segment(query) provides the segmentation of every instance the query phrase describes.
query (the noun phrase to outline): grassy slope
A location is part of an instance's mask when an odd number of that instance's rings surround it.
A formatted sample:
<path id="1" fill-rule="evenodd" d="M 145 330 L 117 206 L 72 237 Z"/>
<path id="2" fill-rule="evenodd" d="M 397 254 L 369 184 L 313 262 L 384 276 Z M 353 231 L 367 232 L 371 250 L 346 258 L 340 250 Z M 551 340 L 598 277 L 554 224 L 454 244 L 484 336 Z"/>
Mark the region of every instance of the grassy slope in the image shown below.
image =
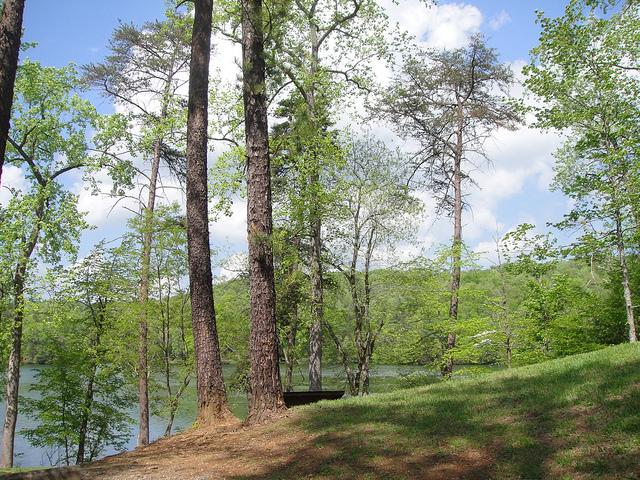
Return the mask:
<path id="1" fill-rule="evenodd" d="M 294 478 L 298 468 L 313 478 L 524 478 L 640 478 L 640 345 L 621 345 L 590 353 L 479 377 L 339 402 L 325 402 L 302 409 L 297 425 L 314 436 L 314 449 L 305 449 L 302 455 L 271 474 L 270 478 Z M 309 462 L 308 454 L 318 451 L 318 462 Z"/>
<path id="2" fill-rule="evenodd" d="M 288 417 L 264 426 L 241 430 L 233 426 L 197 429 L 156 442 L 150 446 L 90 464 L 79 471 L 84 479 L 127 480 L 134 478 L 178 480 L 212 478 L 243 479 L 489 479 L 640 479 L 640 345 L 621 345 L 590 353 L 521 368 L 363 398 L 353 398 L 294 409 Z M 44 474 L 32 478 L 52 478 Z"/>

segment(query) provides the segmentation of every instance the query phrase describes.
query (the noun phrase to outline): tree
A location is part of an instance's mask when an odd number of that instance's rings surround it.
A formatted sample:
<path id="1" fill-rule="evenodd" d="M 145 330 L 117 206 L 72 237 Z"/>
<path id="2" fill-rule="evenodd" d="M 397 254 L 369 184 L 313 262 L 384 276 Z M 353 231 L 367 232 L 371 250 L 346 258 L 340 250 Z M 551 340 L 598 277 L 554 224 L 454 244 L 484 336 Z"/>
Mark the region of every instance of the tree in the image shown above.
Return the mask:
<path id="1" fill-rule="evenodd" d="M 8 163 L 25 167 L 29 184 L 27 192 L 11 188 L 12 196 L 7 205 L 0 210 L 1 262 L 12 271 L 11 285 L 13 301 L 13 317 L 11 321 L 11 348 L 6 376 L 6 413 L 3 435 L 2 465 L 11 466 L 13 461 L 13 447 L 17 415 L 23 321 L 25 316 L 25 295 L 29 286 L 29 277 L 34 265 L 34 253 L 49 264 L 58 262 L 62 254 L 74 255 L 81 231 L 88 226 L 77 208 L 77 196 L 65 190 L 60 180 L 63 175 L 71 171 L 83 169 L 87 177 L 104 165 L 105 158 L 91 155 L 87 137 L 90 128 L 96 132 L 93 139 L 95 149 L 101 149 L 110 138 L 103 135 L 103 129 L 110 120 L 99 116 L 93 106 L 79 96 L 81 82 L 74 67 L 55 68 L 42 66 L 36 62 L 25 61 L 19 69 L 16 84 L 17 102 L 14 106 Z M 113 175 L 119 166 L 112 164 Z"/>
<path id="2" fill-rule="evenodd" d="M 448 350 L 455 348 L 456 340 L 453 328 L 458 317 L 463 243 L 462 234 L 462 213 L 465 206 L 463 188 L 465 184 L 472 183 L 471 170 L 477 166 L 475 162 L 484 156 L 483 143 L 498 128 L 514 128 L 519 119 L 516 110 L 504 98 L 513 82 L 513 74 L 509 66 L 498 62 L 497 51 L 486 46 L 483 36 L 475 36 L 465 48 L 447 51 L 429 49 L 406 55 L 401 70 L 383 94 L 378 112 L 391 122 L 402 137 L 415 139 L 420 145 L 411 166 L 414 172 L 422 171 L 424 183 L 439 201 L 439 211 L 453 217 L 453 236 L 451 262 L 451 296 L 449 312 L 451 327 L 448 340 Z M 442 367 L 443 375 L 451 375 L 453 367 L 452 358 L 445 358 Z"/>
<path id="3" fill-rule="evenodd" d="M 516 313 L 514 321 L 510 324 L 511 341 L 510 345 L 513 361 L 518 364 L 534 363 L 547 359 L 580 353 L 598 348 L 595 334 L 600 308 L 595 307 L 597 298 L 593 291 L 589 291 L 579 277 L 561 270 L 559 260 L 562 250 L 557 245 L 557 241 L 549 234 L 533 234 L 534 225 L 522 224 L 505 236 L 502 241 L 504 256 L 508 261 L 505 266 L 506 273 L 513 277 L 521 277 L 525 283 L 519 288 L 522 299 L 515 309 Z"/>
<path id="4" fill-rule="evenodd" d="M 190 52 L 188 35 L 191 26 L 188 18 L 168 9 L 165 21 L 148 22 L 139 28 L 133 25 L 123 24 L 116 28 L 109 45 L 111 52 L 103 63 L 85 66 L 86 78 L 117 104 L 128 110 L 128 119 L 140 132 L 139 138 L 130 143 L 127 153 L 131 155 L 140 154 L 151 159 L 151 170 L 148 176 L 148 197 L 141 207 L 144 224 L 144 237 L 141 255 L 139 298 L 141 304 L 139 326 L 139 358 L 138 365 L 140 417 L 138 445 L 149 444 L 148 310 L 150 283 L 150 263 L 153 238 L 153 222 L 161 160 L 182 178 L 184 174 L 183 155 L 180 150 L 184 135 L 182 113 L 184 100 L 178 92 L 185 84 Z"/>
<path id="5" fill-rule="evenodd" d="M 406 185 L 406 169 L 401 156 L 396 152 L 389 151 L 384 144 L 370 137 L 343 141 L 345 153 L 345 167 L 337 172 L 338 176 L 335 180 L 344 194 L 334 206 L 334 216 L 328 220 L 327 227 L 331 233 L 327 241 L 330 263 L 344 276 L 351 299 L 353 326 L 353 341 L 355 345 L 355 362 L 351 360 L 347 350 L 335 333 L 330 323 L 326 321 L 326 329 L 337 347 L 347 378 L 352 395 L 369 394 L 369 373 L 375 345 L 384 325 L 384 315 L 376 315 L 372 310 L 372 301 L 375 291 L 371 278 L 372 271 L 377 261 L 392 258 L 393 248 L 398 242 L 410 240 L 415 226 L 414 219 L 421 209 L 421 202 L 413 196 Z M 355 363 L 355 371 L 351 366 Z"/>
<path id="6" fill-rule="evenodd" d="M 579 228 L 583 233 L 570 250 L 579 255 L 585 252 L 616 251 L 625 305 L 629 342 L 637 341 L 636 325 L 628 262 L 628 248 L 640 226 L 637 154 L 640 150 L 640 137 L 637 126 L 639 114 L 637 99 L 640 87 L 636 74 L 640 59 L 637 47 L 627 49 L 629 35 L 636 35 L 640 28 L 640 17 L 637 4 L 630 2 L 619 12 L 603 17 L 596 15 L 605 2 L 587 2 L 572 0 L 567 6 L 562 17 L 551 19 L 539 14 L 538 20 L 542 28 L 540 43 L 532 52 L 532 62 L 525 70 L 526 85 L 538 101 L 532 108 L 537 120 L 536 126 L 567 132 L 570 137 L 557 152 L 555 187 L 574 200 L 573 209 L 558 226 L 562 228 Z"/>
<path id="7" fill-rule="evenodd" d="M 151 249 L 150 268 L 149 303 L 145 306 L 135 303 L 127 304 L 126 315 L 132 319 L 139 318 L 141 308 L 148 309 L 149 407 L 152 415 L 167 420 L 164 436 L 171 435 L 176 412 L 194 375 L 193 340 L 190 324 L 189 291 L 183 283 L 188 273 L 187 258 L 186 222 L 177 202 L 169 205 L 158 204 L 154 213 L 152 228 L 154 241 Z M 131 264 L 130 281 L 132 285 L 139 286 L 139 269 L 136 262 L 144 248 L 147 219 L 143 216 L 136 216 L 128 221 L 129 229 L 123 239 L 120 250 L 123 256 L 127 255 Z M 130 353 L 125 353 L 132 372 L 137 376 L 138 359 L 133 358 Z M 125 320 L 119 325 L 122 335 L 131 334 Z"/>
<path id="8" fill-rule="evenodd" d="M 1 183 L 3 165 L 5 160 L 6 146 L 9 132 L 16 74 L 21 41 L 23 16 L 25 0 L 5 0 L 1 6 L 0 29 L 0 185 Z"/>
<path id="9" fill-rule="evenodd" d="M 250 360 L 250 382 L 248 423 L 257 423 L 285 409 L 280 378 L 278 355 L 278 341 L 276 325 L 276 308 L 272 240 L 271 174 L 269 157 L 266 90 L 262 1 L 258 0 L 242 0 L 243 85 L 247 166 L 247 215 L 251 317 Z"/>
<path id="10" fill-rule="evenodd" d="M 197 384 L 198 396 L 198 422 L 204 424 L 224 417 L 230 414 L 227 402 L 217 333 L 214 304 L 209 238 L 208 217 L 207 168 L 208 81 L 213 7 L 212 0 L 195 0 L 195 5 L 191 49 L 187 130 L 187 161 L 186 184 L 188 252 L 188 259 Z"/>
<path id="11" fill-rule="evenodd" d="M 39 327 L 45 331 L 43 347 L 49 359 L 49 367 L 38 372 L 38 382 L 31 388 L 40 393 L 39 398 L 27 400 L 25 412 L 37 420 L 37 426 L 21 431 L 34 446 L 54 448 L 63 450 L 56 463 L 79 464 L 96 459 L 108 444 L 124 451 L 130 435 L 129 424 L 131 420 L 126 412 L 134 401 L 127 389 L 117 356 L 112 348 L 119 334 L 115 326 L 119 305 L 132 299 L 133 293 L 126 269 L 127 258 L 117 249 L 107 250 L 99 244 L 87 257 L 66 269 L 54 269 L 47 278 L 51 285 L 50 298 L 39 306 L 45 319 Z"/>
<path id="12" fill-rule="evenodd" d="M 191 349 L 192 339 L 192 331 L 187 324 L 188 314 L 189 290 L 182 286 L 182 279 L 187 273 L 186 232 L 183 218 L 178 214 L 179 208 L 176 203 L 168 207 L 161 207 L 155 216 L 154 229 L 156 238 L 151 265 L 156 285 L 152 292 L 157 301 L 161 322 L 160 335 L 156 335 L 161 354 L 161 359 L 159 369 L 162 373 L 165 397 L 160 401 L 167 418 L 165 436 L 171 435 L 174 419 L 182 397 L 190 383 L 193 373 L 193 361 Z M 177 388 L 173 385 L 177 381 Z"/>
<path id="13" fill-rule="evenodd" d="M 322 184 L 323 172 L 332 162 L 331 134 L 327 130 L 329 116 L 337 98 L 351 89 L 369 91 L 372 78 L 368 63 L 384 54 L 384 37 L 381 33 L 386 27 L 386 18 L 377 4 L 368 0 L 343 0 L 337 1 L 301 0 L 286 4 L 288 10 L 271 23 L 269 39 L 275 46 L 267 52 L 267 59 L 274 68 L 275 91 L 282 91 L 303 102 L 297 116 L 307 124 L 301 157 L 304 161 L 297 173 L 304 176 L 306 194 L 304 198 L 307 229 L 310 272 L 312 322 L 309 337 L 309 390 L 322 390 L 321 364 L 322 354 L 323 304 L 322 225 L 328 198 Z"/>
<path id="14" fill-rule="evenodd" d="M 327 181 L 340 158 L 339 148 L 335 141 L 335 134 L 330 129 L 329 119 L 325 110 L 321 120 L 317 119 L 313 123 L 309 121 L 308 106 L 296 91 L 291 96 L 283 100 L 276 110 L 276 115 L 285 120 L 272 128 L 274 163 L 273 170 L 275 199 L 278 227 L 282 231 L 290 231 L 289 241 L 295 243 L 298 255 L 309 267 L 309 286 L 311 303 L 311 321 L 309 333 L 309 390 L 321 390 L 322 331 L 323 327 L 323 312 L 322 257 L 312 252 L 321 246 L 320 237 L 311 235 L 310 219 L 317 218 L 316 227 L 321 227 L 323 221 L 329 214 L 330 199 L 335 195 Z M 316 115 L 323 109 L 316 107 Z M 309 181 L 310 174 L 317 180 Z"/>
<path id="15" fill-rule="evenodd" d="M 276 291 L 276 316 L 278 324 L 280 347 L 285 365 L 285 373 L 283 383 L 284 390 L 288 392 L 293 390 L 293 373 L 301 355 L 298 334 L 303 325 L 303 320 L 305 295 L 308 290 L 308 278 L 304 272 L 301 260 L 301 252 L 300 239 L 296 231 L 285 227 L 281 227 L 273 233 L 274 262 Z"/>

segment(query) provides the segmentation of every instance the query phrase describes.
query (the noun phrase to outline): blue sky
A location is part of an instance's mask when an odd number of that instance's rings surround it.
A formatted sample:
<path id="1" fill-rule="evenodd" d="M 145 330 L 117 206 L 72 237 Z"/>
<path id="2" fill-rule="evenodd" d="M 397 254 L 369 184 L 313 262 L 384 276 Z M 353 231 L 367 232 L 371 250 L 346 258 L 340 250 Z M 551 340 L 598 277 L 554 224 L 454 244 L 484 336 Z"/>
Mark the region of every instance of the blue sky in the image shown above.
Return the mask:
<path id="1" fill-rule="evenodd" d="M 567 200 L 559 194 L 547 191 L 553 163 L 551 155 L 560 141 L 557 136 L 527 129 L 517 132 L 499 132 L 488 147 L 494 165 L 479 174 L 480 190 L 474 190 L 471 196 L 473 208 L 465 218 L 465 232 L 470 246 L 479 251 L 485 251 L 497 229 L 503 232 L 525 221 L 543 226 L 547 221 L 558 220 L 567 208 Z M 385 0 L 391 19 L 398 21 L 427 45 L 454 46 L 471 33 L 482 31 L 489 37 L 491 45 L 499 51 L 502 60 L 512 63 L 516 71 L 527 61 L 529 50 L 536 44 L 539 30 L 535 22 L 535 10 L 543 10 L 549 17 L 561 14 L 565 2 L 548 0 L 539 1 L 476 0 L 468 2 L 439 2 L 438 6 L 428 9 L 416 0 L 400 0 L 398 7 Z M 26 41 L 37 42 L 38 46 L 28 52 L 28 56 L 47 65 L 61 66 L 71 62 L 80 65 L 102 59 L 107 52 L 107 44 L 112 31 L 120 21 L 138 24 L 160 17 L 166 4 L 160 0 L 121 0 L 99 1 L 75 0 L 27 0 L 24 24 Z M 98 228 L 84 235 L 81 248 L 82 255 L 100 238 L 115 238 L 122 232 L 126 217 L 123 213 L 106 215 L 107 202 L 103 199 L 85 199 L 87 208 L 92 210 L 91 217 Z M 234 217 L 214 224 L 212 235 L 214 245 L 221 246 L 227 255 L 244 249 L 244 205 L 240 202 L 234 209 Z M 435 222 L 427 218 L 419 231 L 425 246 L 448 241 L 450 229 L 447 220 Z M 114 110 L 108 101 L 92 92 L 89 97 L 104 114 Z M 222 52 L 212 58 L 214 64 L 222 65 L 233 58 L 233 52 Z"/>

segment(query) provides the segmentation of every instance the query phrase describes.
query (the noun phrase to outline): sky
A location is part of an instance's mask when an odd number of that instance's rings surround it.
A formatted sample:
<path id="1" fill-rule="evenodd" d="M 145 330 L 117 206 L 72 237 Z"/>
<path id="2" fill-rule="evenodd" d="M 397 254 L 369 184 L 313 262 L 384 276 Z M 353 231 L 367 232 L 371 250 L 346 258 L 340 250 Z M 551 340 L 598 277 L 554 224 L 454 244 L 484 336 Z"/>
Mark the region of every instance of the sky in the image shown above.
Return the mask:
<path id="1" fill-rule="evenodd" d="M 549 189 L 553 176 L 553 152 L 562 142 L 558 135 L 524 127 L 514 132 L 498 131 L 488 143 L 487 150 L 492 163 L 474 174 L 478 187 L 471 189 L 469 199 L 472 207 L 464 216 L 463 235 L 470 248 L 481 254 L 485 264 L 490 264 L 496 234 L 502 234 L 521 223 L 533 223 L 543 229 L 546 222 L 559 220 L 569 207 L 568 199 Z M 454 48 L 462 46 L 471 34 L 482 32 L 487 36 L 491 47 L 497 48 L 501 61 L 511 64 L 518 79 L 521 67 L 528 62 L 529 52 L 537 43 L 539 29 L 535 22 L 536 10 L 544 11 L 547 16 L 561 15 L 565 2 L 556 0 L 533 1 L 477 0 L 466 2 L 439 1 L 437 6 L 426 7 L 424 3 L 417 0 L 382 1 L 391 20 L 414 35 L 425 47 Z M 24 40 L 39 44 L 24 55 L 45 65 L 62 66 L 72 62 L 78 65 L 101 61 L 108 52 L 107 46 L 110 35 L 120 21 L 138 24 L 161 17 L 164 9 L 163 0 L 120 0 L 98 1 L 76 0 L 27 0 L 24 21 Z M 65 179 L 67 186 L 80 196 L 80 209 L 88 212 L 87 218 L 96 228 L 83 234 L 79 254 L 84 256 L 100 239 L 117 240 L 126 228 L 126 219 L 132 214 L 105 196 L 92 196 L 79 176 Z M 229 257 L 246 250 L 245 203 L 239 198 L 232 208 L 233 216 L 223 218 L 211 225 L 212 245 L 217 252 L 216 273 L 223 276 L 229 273 L 222 267 Z M 451 228 L 449 219 L 435 219 L 432 212 L 433 204 L 425 194 L 421 194 L 427 206 L 426 214 L 418 229 L 418 244 L 426 251 L 449 242 Z M 237 74 L 233 61 L 240 53 L 238 48 L 214 40 L 215 49 L 211 65 L 220 68 L 230 79 Z M 3 174 L 3 184 L 18 185 L 23 181 L 22 173 L 16 167 L 8 167 Z M 88 92 L 88 96 L 104 114 L 114 112 L 114 106 L 95 92 Z M 404 146 L 386 127 L 373 125 L 372 129 L 391 143 Z M 166 196 L 184 203 L 184 197 L 174 189 L 166 189 Z M 7 191 L 1 191 L 0 202 L 6 201 Z M 516 85 L 513 94 L 520 95 L 523 89 Z M 108 179 L 104 178 L 104 189 L 108 191 Z"/>

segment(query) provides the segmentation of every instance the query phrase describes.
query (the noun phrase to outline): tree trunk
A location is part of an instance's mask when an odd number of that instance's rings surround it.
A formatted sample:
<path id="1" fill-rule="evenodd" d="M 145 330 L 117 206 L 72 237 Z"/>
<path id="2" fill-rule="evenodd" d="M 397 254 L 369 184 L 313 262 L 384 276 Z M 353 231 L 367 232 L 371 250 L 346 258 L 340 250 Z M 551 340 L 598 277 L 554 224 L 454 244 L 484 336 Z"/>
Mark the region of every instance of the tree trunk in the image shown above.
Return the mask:
<path id="1" fill-rule="evenodd" d="M 37 243 L 41 227 L 41 223 L 44 213 L 46 198 L 44 194 L 46 184 L 40 188 L 38 204 L 36 208 L 36 222 L 33 230 L 25 246 L 18 264 L 13 281 L 14 287 L 14 316 L 11 337 L 11 347 L 6 375 L 6 409 L 3 436 L 2 454 L 0 460 L 0 467 L 13 467 L 14 442 L 18 411 L 18 402 L 21 356 L 21 344 L 25 306 L 24 293 L 28 264 Z"/>
<path id="2" fill-rule="evenodd" d="M 94 384 L 97 371 L 97 365 L 94 363 L 91 376 L 89 379 L 85 393 L 81 423 L 79 431 L 77 456 L 76 457 L 76 464 L 84 463 L 85 459 L 85 449 L 89 418 L 94 396 Z"/>
<path id="3" fill-rule="evenodd" d="M 179 404 L 179 401 L 190 382 L 191 376 L 191 372 L 190 370 L 184 375 L 183 382 L 179 389 L 173 398 L 171 398 L 169 416 L 168 422 L 165 431 L 164 436 L 167 437 L 171 435 L 172 427 Z"/>
<path id="4" fill-rule="evenodd" d="M 0 185 L 10 124 L 11 110 L 13 101 L 14 87 L 20 47 L 25 0 L 5 0 L 0 21 Z"/>
<path id="5" fill-rule="evenodd" d="M 276 300 L 272 245 L 272 210 L 269 155 L 268 144 L 267 104 L 265 78 L 264 43 L 262 23 L 262 0 L 242 0 L 243 93 L 244 101 L 246 148 L 248 170 L 247 187 L 248 192 L 247 218 L 249 261 L 251 327 L 250 340 L 250 387 L 247 423 L 257 423 L 285 410 L 278 361 L 278 341 L 276 325 Z"/>
<path id="6" fill-rule="evenodd" d="M 287 392 L 293 391 L 293 375 L 296 362 L 295 351 L 299 321 L 298 305 L 295 305 L 293 313 L 292 311 L 288 332 L 287 330 L 286 338 L 287 344 L 285 354 L 286 371 L 285 376 L 284 387 Z"/>
<path id="7" fill-rule="evenodd" d="M 230 415 L 227 401 L 215 319 L 208 223 L 207 162 L 208 94 L 208 80 L 213 7 L 213 0 L 196 0 L 195 4 L 190 71 L 187 129 L 187 152 L 186 197 L 189 274 L 195 356 L 198 405 L 198 422 L 202 424 Z"/>
<path id="8" fill-rule="evenodd" d="M 323 304 L 323 292 L 321 250 L 322 243 L 321 232 L 322 222 L 319 207 L 313 198 L 311 199 L 310 224 L 311 243 L 310 256 L 311 270 L 310 274 L 311 286 L 311 309 L 312 321 L 309 334 L 309 391 L 322 391 L 322 365 L 323 319 L 324 315 Z M 313 21 L 309 21 L 309 38 L 311 49 L 310 75 L 311 81 L 306 100 L 309 108 L 310 117 L 313 123 L 312 127 L 315 135 L 319 127 L 316 115 L 315 88 L 315 76 L 317 72 L 319 60 L 317 24 Z M 316 153 L 312 159 L 314 163 L 309 180 L 311 185 L 318 185 L 320 181 L 320 163 Z"/>
<path id="9" fill-rule="evenodd" d="M 309 391 L 318 391 L 322 390 L 322 353 L 323 297 L 322 268 L 320 256 L 321 252 L 321 221 L 318 217 L 312 223 L 311 264 L 311 306 L 312 322 L 309 334 Z M 317 212 L 315 216 L 320 217 Z"/>
<path id="10" fill-rule="evenodd" d="M 7 468 L 13 466 L 14 446 L 15 431 L 17 420 L 21 354 L 21 343 L 24 315 L 24 278 L 26 271 L 26 261 L 19 266 L 15 277 L 14 286 L 15 290 L 14 301 L 14 306 L 15 310 L 11 335 L 11 347 L 6 375 L 6 409 L 3 436 L 3 446 L 2 451 L 1 466 Z"/>
<path id="11" fill-rule="evenodd" d="M 347 378 L 347 383 L 350 391 L 350 395 L 355 396 L 358 394 L 356 380 L 356 376 L 351 368 L 349 356 L 348 352 L 343 348 L 342 344 L 329 323 L 327 322 L 323 325 L 336 346 L 339 355 Z"/>
<path id="12" fill-rule="evenodd" d="M 637 342 L 637 336 L 634 316 L 632 296 L 629 279 L 629 274 L 626 259 L 624 241 L 622 230 L 622 224 L 620 212 L 616 211 L 616 241 L 620 266 L 621 267 L 622 283 L 624 295 L 627 321 L 629 330 L 628 334 L 630 343 Z"/>
<path id="13" fill-rule="evenodd" d="M 155 142 L 153 154 L 151 173 L 149 180 L 148 202 L 144 211 L 144 222 L 143 245 L 141 267 L 141 276 L 139 294 L 140 307 L 139 336 L 138 379 L 138 387 L 140 419 L 139 423 L 138 446 L 148 445 L 149 441 L 149 405 L 148 382 L 148 323 L 147 312 L 149 296 L 150 270 L 151 249 L 153 236 L 153 223 L 159 167 L 161 155 L 161 138 Z"/>
<path id="14" fill-rule="evenodd" d="M 450 322 L 445 357 L 442 369 L 442 376 L 448 376 L 452 374 L 454 361 L 451 351 L 455 346 L 456 342 L 456 337 L 454 329 L 458 317 L 459 295 L 461 276 L 462 234 L 462 195 L 461 191 L 462 183 L 462 176 L 461 167 L 463 151 L 462 136 L 463 129 L 462 120 L 462 113 L 459 113 L 459 124 L 456 133 L 456 147 L 454 159 L 454 170 L 453 174 L 454 190 L 454 228 L 452 258 L 451 297 L 449 313 L 449 318 Z"/>

